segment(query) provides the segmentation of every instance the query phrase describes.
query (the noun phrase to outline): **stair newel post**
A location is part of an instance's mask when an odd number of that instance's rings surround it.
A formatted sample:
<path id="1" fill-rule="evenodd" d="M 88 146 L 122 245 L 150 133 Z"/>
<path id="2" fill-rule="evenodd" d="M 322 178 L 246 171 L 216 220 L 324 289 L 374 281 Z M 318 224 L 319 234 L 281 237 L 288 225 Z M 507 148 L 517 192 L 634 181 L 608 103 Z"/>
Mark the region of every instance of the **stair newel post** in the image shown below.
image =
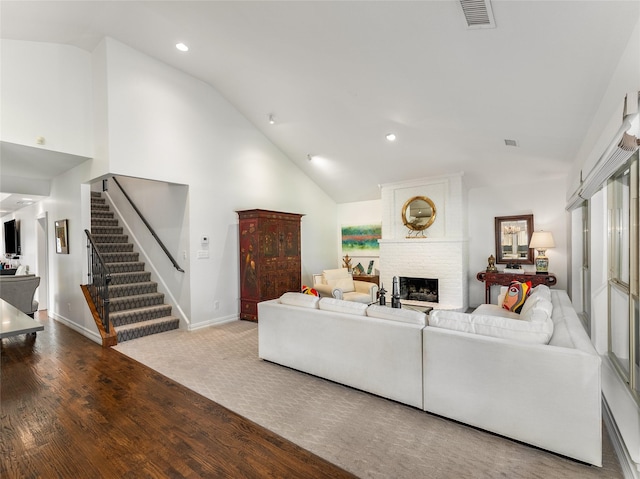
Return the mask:
<path id="1" fill-rule="evenodd" d="M 88 269 L 87 274 L 88 278 L 87 279 L 87 283 L 88 285 L 92 283 L 92 258 L 91 245 L 88 236 L 87 237 L 87 255 Z M 85 233 L 88 233 L 88 230 L 85 230 Z"/>
<path id="2" fill-rule="evenodd" d="M 103 304 L 104 308 L 103 319 L 105 330 L 108 334 L 110 329 L 109 327 L 110 323 L 109 318 L 110 306 L 109 293 L 108 288 L 111 281 L 111 276 L 108 272 L 105 277 L 104 295 Z"/>

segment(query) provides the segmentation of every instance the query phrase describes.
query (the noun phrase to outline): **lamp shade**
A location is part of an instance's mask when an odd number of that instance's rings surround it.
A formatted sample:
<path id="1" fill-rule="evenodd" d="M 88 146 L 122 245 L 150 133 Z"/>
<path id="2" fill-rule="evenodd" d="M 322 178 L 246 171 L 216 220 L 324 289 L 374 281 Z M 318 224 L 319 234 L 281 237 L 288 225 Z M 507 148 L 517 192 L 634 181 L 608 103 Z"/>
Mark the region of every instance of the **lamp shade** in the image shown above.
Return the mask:
<path id="1" fill-rule="evenodd" d="M 533 232 L 529 248 L 538 249 L 546 249 L 555 247 L 555 245 L 552 233 L 547 231 L 537 231 Z"/>

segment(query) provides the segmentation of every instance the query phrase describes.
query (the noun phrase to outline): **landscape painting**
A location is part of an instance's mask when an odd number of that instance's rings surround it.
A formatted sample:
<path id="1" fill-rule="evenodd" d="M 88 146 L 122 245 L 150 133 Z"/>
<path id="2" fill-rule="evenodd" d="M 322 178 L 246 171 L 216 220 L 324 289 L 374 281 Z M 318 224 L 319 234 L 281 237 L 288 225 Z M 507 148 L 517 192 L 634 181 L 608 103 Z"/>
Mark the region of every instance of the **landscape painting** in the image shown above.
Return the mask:
<path id="1" fill-rule="evenodd" d="M 378 241 L 381 237 L 381 224 L 375 224 L 371 225 L 342 226 L 342 250 L 343 254 L 348 254 L 352 256 L 377 256 L 379 253 L 379 245 Z"/>

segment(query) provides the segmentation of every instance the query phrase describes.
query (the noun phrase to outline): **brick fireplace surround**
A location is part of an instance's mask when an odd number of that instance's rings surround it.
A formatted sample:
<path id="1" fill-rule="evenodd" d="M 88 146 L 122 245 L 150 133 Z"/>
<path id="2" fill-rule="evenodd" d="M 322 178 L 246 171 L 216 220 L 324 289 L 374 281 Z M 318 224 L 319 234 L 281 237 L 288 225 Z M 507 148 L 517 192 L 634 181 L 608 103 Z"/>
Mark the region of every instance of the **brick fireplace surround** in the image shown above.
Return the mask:
<path id="1" fill-rule="evenodd" d="M 382 238 L 380 242 L 380 281 L 387 291 L 387 301 L 390 302 L 393 276 L 403 276 L 425 278 L 437 278 L 439 282 L 439 303 L 416 303 L 431 306 L 437 309 L 449 309 L 465 311 L 468 305 L 468 243 L 465 224 L 465 207 L 466 203 L 461 174 L 381 185 L 382 210 Z M 425 230 L 426 238 L 407 238 L 408 229 L 403 224 L 401 214 L 404 203 L 414 196 L 428 196 L 436 205 L 436 218 L 432 226 Z"/>

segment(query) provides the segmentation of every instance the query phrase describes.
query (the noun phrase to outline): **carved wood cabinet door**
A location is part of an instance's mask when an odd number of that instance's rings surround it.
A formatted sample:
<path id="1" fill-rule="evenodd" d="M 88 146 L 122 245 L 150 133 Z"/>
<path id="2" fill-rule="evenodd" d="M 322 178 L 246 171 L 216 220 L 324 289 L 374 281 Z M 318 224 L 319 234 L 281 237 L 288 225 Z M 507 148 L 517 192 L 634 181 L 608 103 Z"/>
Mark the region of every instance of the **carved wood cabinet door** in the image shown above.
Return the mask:
<path id="1" fill-rule="evenodd" d="M 301 290 L 301 259 L 300 234 L 301 214 L 279 212 L 258 209 L 238 211 L 239 218 L 240 288 L 240 319 L 258 321 L 257 304 L 261 301 L 277 298 L 285 292 Z"/>

